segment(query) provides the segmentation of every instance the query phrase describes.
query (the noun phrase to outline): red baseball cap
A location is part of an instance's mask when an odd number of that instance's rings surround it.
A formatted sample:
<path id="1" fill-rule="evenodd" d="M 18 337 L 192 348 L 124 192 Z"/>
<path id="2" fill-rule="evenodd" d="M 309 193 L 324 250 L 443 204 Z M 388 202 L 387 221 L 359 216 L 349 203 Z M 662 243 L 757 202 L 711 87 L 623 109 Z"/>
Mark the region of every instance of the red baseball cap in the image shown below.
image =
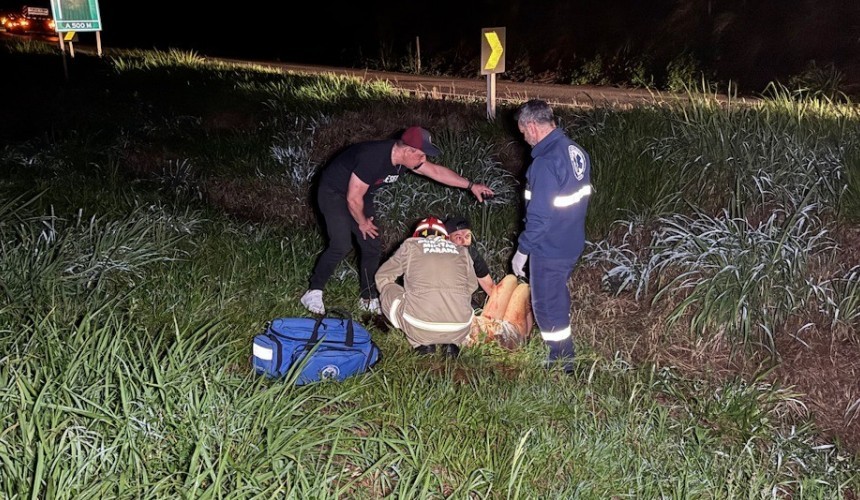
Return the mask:
<path id="1" fill-rule="evenodd" d="M 401 139 L 405 144 L 421 151 L 430 156 L 437 156 L 441 154 L 441 150 L 431 142 L 431 134 L 425 129 L 417 126 L 413 126 L 406 129 L 402 134 Z"/>

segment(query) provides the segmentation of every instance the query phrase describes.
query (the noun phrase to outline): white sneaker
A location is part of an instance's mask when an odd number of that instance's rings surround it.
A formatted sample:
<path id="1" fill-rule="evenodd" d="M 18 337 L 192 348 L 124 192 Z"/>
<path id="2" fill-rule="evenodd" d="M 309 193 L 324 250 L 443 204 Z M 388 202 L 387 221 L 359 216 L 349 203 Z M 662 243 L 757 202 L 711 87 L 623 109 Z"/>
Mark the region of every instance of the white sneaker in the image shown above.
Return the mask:
<path id="1" fill-rule="evenodd" d="M 381 314 L 380 302 L 378 298 L 369 299 L 361 298 L 359 301 L 359 307 L 362 311 L 367 312 L 374 314 Z"/>
<path id="2" fill-rule="evenodd" d="M 301 298 L 301 304 L 312 313 L 317 314 L 325 314 L 325 308 L 322 296 L 322 290 L 314 289 L 316 290 L 308 290 Z"/>

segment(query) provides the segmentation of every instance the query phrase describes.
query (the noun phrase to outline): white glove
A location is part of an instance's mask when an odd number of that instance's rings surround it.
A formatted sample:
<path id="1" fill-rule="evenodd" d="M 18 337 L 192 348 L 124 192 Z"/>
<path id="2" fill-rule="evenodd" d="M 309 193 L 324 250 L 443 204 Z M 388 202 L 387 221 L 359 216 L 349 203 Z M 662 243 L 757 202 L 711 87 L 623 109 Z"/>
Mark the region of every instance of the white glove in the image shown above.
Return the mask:
<path id="1" fill-rule="evenodd" d="M 513 258 L 511 263 L 513 272 L 517 277 L 523 277 L 526 275 L 524 270 L 528 255 L 521 252 L 517 250 Z"/>

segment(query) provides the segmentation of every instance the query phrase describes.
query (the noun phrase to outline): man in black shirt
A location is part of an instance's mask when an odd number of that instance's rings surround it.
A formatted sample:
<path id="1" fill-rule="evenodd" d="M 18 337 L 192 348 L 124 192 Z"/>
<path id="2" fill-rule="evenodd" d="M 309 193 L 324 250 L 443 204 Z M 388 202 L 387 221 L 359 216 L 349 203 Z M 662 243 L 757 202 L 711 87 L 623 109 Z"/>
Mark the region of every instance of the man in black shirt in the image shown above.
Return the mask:
<path id="1" fill-rule="evenodd" d="M 467 189 L 480 201 L 494 193 L 488 186 L 472 182 L 446 167 L 428 161 L 427 156 L 438 156 L 442 152 L 432 143 L 430 133 L 421 127 L 413 126 L 405 130 L 399 140 L 381 140 L 360 142 L 349 147 L 333 159 L 322 173 L 318 189 L 318 204 L 324 220 L 329 243 L 319 257 L 312 274 L 309 288 L 300 301 L 311 313 L 324 314 L 323 289 L 337 266 L 352 249 L 352 236 L 358 242 L 360 257 L 359 273 L 360 289 L 360 309 L 379 314 L 379 301 L 374 279 L 380 263 L 381 251 L 380 231 L 374 222 L 375 211 L 374 195 L 382 185 L 395 182 L 402 173 L 413 172 L 449 186 Z"/>
<path id="2" fill-rule="evenodd" d="M 478 278 L 479 285 L 489 298 L 495 289 L 495 284 L 494 280 L 490 274 L 489 268 L 479 251 L 472 243 L 473 237 L 469 220 L 461 216 L 451 216 L 446 219 L 444 223 L 449 235 L 449 239 L 457 245 L 467 247 L 474 263 L 474 269 Z"/>

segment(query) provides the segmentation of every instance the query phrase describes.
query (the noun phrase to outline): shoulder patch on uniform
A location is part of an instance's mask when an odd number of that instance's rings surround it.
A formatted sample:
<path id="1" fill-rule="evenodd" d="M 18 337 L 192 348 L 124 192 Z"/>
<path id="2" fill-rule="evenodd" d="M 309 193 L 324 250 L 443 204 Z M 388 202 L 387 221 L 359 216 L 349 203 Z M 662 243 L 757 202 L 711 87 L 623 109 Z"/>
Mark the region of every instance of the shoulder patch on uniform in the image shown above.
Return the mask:
<path id="1" fill-rule="evenodd" d="M 586 167 L 586 161 L 584 152 L 575 145 L 572 144 L 568 146 L 568 152 L 574 175 L 577 180 L 581 180 L 583 179 Z"/>

